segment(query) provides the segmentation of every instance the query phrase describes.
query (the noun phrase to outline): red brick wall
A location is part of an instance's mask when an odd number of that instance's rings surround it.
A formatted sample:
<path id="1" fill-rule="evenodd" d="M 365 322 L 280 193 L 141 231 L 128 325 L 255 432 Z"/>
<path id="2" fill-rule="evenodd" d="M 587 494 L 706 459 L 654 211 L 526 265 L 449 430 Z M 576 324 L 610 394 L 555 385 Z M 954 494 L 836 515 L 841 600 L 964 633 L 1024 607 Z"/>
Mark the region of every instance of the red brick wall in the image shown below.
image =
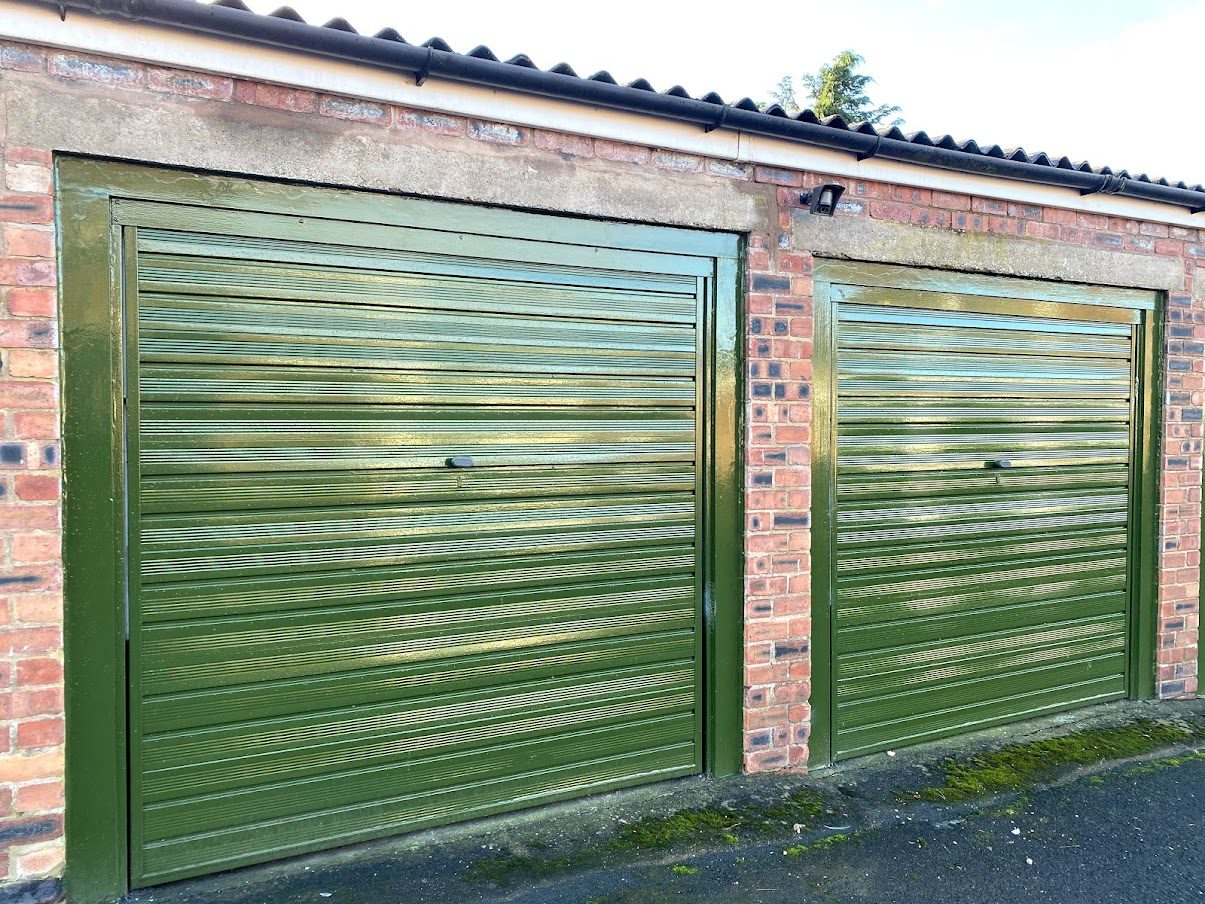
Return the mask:
<path id="1" fill-rule="evenodd" d="M 747 473 L 745 721 L 746 768 L 753 770 L 804 767 L 807 757 L 810 680 L 810 472 L 812 345 L 812 258 L 791 248 L 790 219 L 801 187 L 825 180 L 820 175 L 713 159 L 672 151 L 488 122 L 216 76 L 7 44 L 0 47 L 0 67 L 51 80 L 87 81 L 91 90 L 151 102 L 166 95 L 187 96 L 219 117 L 224 104 L 288 111 L 303 130 L 309 117 L 335 118 L 394 132 L 394 141 L 414 132 L 462 149 L 477 141 L 555 155 L 580 167 L 601 165 L 736 180 L 769 199 L 769 222 L 749 236 L 747 287 Z M 0 733 L 0 839 L 0 871 L 13 878 L 56 874 L 61 868 L 62 772 L 63 747 L 57 370 L 50 148 L 5 147 L 0 219 L 5 256 L 0 267 L 0 490 L 0 701 L 6 730 Z M 1193 299 L 1190 281 L 1205 279 L 1205 235 L 1191 229 L 941 192 L 841 179 L 850 186 L 839 216 L 890 220 L 932 229 L 993 233 L 1181 260 L 1190 285 L 1169 301 L 1164 475 L 1162 494 L 1158 692 L 1165 697 L 1195 694 L 1200 540 L 1201 410 L 1205 379 L 1205 302 Z"/>
<path id="2" fill-rule="evenodd" d="M 16 879 L 56 872 L 62 864 L 63 755 L 64 723 L 63 716 L 58 416 L 58 372 L 55 283 L 56 273 L 51 185 L 51 155 L 47 149 L 3 148 L 4 193 L 0 196 L 0 232 L 4 255 L 0 265 L 0 505 L 0 709 L 5 717 L 0 737 L 0 828 L 12 841 L 0 849 L 0 875 Z"/>

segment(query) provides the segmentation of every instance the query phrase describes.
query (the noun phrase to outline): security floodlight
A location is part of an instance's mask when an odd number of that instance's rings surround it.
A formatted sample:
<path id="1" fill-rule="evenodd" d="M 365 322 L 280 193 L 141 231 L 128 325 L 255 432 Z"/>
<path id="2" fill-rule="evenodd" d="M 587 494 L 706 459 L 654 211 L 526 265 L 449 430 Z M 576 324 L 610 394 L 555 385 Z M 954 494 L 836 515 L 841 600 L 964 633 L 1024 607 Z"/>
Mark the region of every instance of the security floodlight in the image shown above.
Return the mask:
<path id="1" fill-rule="evenodd" d="M 828 183 L 813 189 L 800 195 L 800 202 L 808 206 L 811 213 L 832 217 L 840 199 L 845 190 L 844 186 L 833 183 Z"/>

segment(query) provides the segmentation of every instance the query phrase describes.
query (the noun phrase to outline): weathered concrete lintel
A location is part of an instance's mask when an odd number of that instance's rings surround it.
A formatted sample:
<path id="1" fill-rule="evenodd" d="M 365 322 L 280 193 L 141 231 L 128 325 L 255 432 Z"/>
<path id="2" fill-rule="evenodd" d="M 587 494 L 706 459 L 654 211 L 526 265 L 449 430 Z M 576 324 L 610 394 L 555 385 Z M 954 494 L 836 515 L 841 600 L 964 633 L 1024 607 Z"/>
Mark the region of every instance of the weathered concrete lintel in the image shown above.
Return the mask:
<path id="1" fill-rule="evenodd" d="M 837 216 L 828 219 L 801 212 L 792 215 L 792 236 L 794 248 L 823 257 L 918 266 L 1012 276 L 1154 290 L 1179 291 L 1185 287 L 1185 274 L 1181 261 L 1147 254 L 1136 254 L 1043 241 L 1039 239 L 921 227 L 889 221 Z"/>
<path id="2" fill-rule="evenodd" d="M 497 145 L 485 141 L 398 128 L 385 128 L 237 104 L 129 92 L 128 97 L 109 91 L 5 73 L 8 143 L 148 163 L 334 185 L 621 220 L 739 232 L 767 230 L 772 187 L 733 179 L 592 159 L 582 166 L 572 157 L 534 148 Z"/>

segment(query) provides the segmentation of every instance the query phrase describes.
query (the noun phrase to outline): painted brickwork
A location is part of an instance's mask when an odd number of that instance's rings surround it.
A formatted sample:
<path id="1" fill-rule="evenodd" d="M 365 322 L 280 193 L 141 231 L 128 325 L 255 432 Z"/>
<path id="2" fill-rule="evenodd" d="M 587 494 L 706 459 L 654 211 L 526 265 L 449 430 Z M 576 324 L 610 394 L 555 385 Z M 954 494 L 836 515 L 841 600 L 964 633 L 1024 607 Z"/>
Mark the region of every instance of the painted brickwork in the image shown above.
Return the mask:
<path id="1" fill-rule="evenodd" d="M 606 164 L 741 181 L 768 199 L 769 222 L 748 237 L 747 310 L 746 767 L 751 770 L 801 768 L 807 763 L 810 679 L 810 465 L 812 353 L 812 257 L 791 247 L 790 221 L 801 187 L 826 181 L 819 175 L 711 159 L 670 151 L 524 128 L 202 74 L 11 45 L 0 48 L 0 67 L 53 80 L 83 81 L 118 98 L 184 96 L 199 105 L 241 105 L 244 118 L 257 106 L 289 113 L 302 130 L 310 117 L 335 118 L 400 134 L 423 133 L 422 140 L 487 144 L 495 155 L 510 146 L 555 155 L 577 167 Z M 0 269 L 0 570 L 0 706 L 6 728 L 0 735 L 0 870 L 13 881 L 60 873 L 63 750 L 57 357 L 50 148 L 4 147 L 0 221 L 5 254 Z M 1164 697 L 1195 695 L 1199 612 L 1202 410 L 1205 375 L 1205 291 L 1192 292 L 1192 280 L 1205 280 L 1205 237 L 1197 230 L 940 192 L 842 179 L 850 187 L 838 216 L 897 221 L 929 229 L 995 233 L 1181 260 L 1189 281 L 1185 292 L 1170 296 L 1162 501 L 1158 688 Z"/>

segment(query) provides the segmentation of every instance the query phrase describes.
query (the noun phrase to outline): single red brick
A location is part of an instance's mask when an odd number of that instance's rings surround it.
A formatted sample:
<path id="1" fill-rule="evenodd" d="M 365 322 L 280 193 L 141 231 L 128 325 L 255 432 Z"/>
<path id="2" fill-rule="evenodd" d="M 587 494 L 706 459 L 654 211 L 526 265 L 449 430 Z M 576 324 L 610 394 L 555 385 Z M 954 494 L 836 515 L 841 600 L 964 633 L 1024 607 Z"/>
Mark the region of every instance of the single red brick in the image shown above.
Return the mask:
<path id="1" fill-rule="evenodd" d="M 714 175 L 743 180 L 748 180 L 752 178 L 752 172 L 753 168 L 750 164 L 732 161 L 711 159 L 706 162 L 707 172 Z M 750 247 L 754 247 L 753 238 L 750 239 Z M 758 235 L 756 238 L 761 239 Z"/>
<path id="2" fill-rule="evenodd" d="M 7 226 L 4 231 L 4 246 L 6 254 L 13 257 L 36 257 L 53 258 L 55 251 L 54 236 L 53 231 L 19 226 Z"/>
<path id="3" fill-rule="evenodd" d="M 0 320 L 0 348 L 54 348 L 56 344 L 56 332 L 53 324 L 45 321 L 22 319 Z"/>
<path id="4" fill-rule="evenodd" d="M 1077 212 L 1070 210 L 1048 207 L 1044 209 L 1043 218 L 1044 222 L 1065 226 L 1072 226 L 1076 225 L 1077 219 Z"/>
<path id="5" fill-rule="evenodd" d="M 31 690 L 17 689 L 12 695 L 14 718 L 61 715 L 63 711 L 63 691 L 61 687 L 53 687 Z"/>
<path id="6" fill-rule="evenodd" d="M 7 407 L 13 409 L 54 409 L 56 400 L 54 386 L 48 382 L 20 381 L 0 382 L 0 398 L 4 399 Z M 3 338 L 3 324 L 0 324 L 0 338 Z"/>
<path id="7" fill-rule="evenodd" d="M 60 717 L 46 718 L 17 722 L 17 748 L 25 750 L 35 749 L 55 746 L 64 743 L 64 720 Z M 20 791 L 18 791 L 18 802 L 20 799 Z"/>
<path id="8" fill-rule="evenodd" d="M 52 177 L 50 167 L 40 164 L 17 163 L 10 160 L 5 162 L 4 171 L 4 179 L 6 188 L 10 191 L 14 192 L 38 194 L 47 194 L 51 191 Z"/>
<path id="9" fill-rule="evenodd" d="M 911 221 L 912 209 L 907 205 L 902 203 L 871 200 L 869 204 L 869 211 L 872 218 L 906 223 Z"/>
<path id="10" fill-rule="evenodd" d="M 62 663 L 59 659 L 51 657 L 37 657 L 16 660 L 16 680 L 19 685 L 33 687 L 62 683 L 64 673 Z"/>
<path id="11" fill-rule="evenodd" d="M 37 850 L 17 856 L 14 872 L 17 877 L 38 877 L 52 875 L 62 869 L 64 852 L 61 846 L 56 846 Z"/>
<path id="12" fill-rule="evenodd" d="M 58 528 L 60 524 L 60 506 L 50 502 L 22 504 L 5 509 L 6 527 L 29 530 L 49 530 Z M 51 576 L 47 575 L 45 579 L 49 580 Z"/>
<path id="13" fill-rule="evenodd" d="M 1043 220 L 1044 210 L 1041 206 L 1014 202 L 1008 203 L 1008 215 L 1012 217 L 1017 217 L 1032 220 Z"/>
<path id="14" fill-rule="evenodd" d="M 700 172 L 702 168 L 702 158 L 693 155 L 662 150 L 658 150 L 653 153 L 653 162 L 655 166 L 679 172 Z"/>
<path id="15" fill-rule="evenodd" d="M 40 813 L 62 809 L 64 805 L 64 787 L 62 781 L 51 781 L 18 786 L 15 801 L 15 808 L 18 813 Z M 33 746 L 53 746 L 47 743 L 46 745 L 32 745 Z M 20 737 L 20 725 L 17 733 Z"/>
<path id="16" fill-rule="evenodd" d="M 14 476 L 14 487 L 16 494 L 19 499 L 31 501 L 39 501 L 54 500 L 59 498 L 59 479 L 57 475 L 50 475 L 22 473 Z"/>
<path id="17" fill-rule="evenodd" d="M 760 165 L 754 167 L 754 180 L 759 182 L 794 187 L 802 186 L 802 174 L 796 171 Z"/>
<path id="18" fill-rule="evenodd" d="M 1043 222 L 1029 221 L 1025 223 L 1025 234 L 1031 237 L 1052 240 L 1058 240 L 1060 232 L 1060 228 L 1056 223 L 1050 222 Z"/>
<path id="19" fill-rule="evenodd" d="M 0 629 L 0 652 L 11 654 L 54 653 L 63 650 L 63 633 L 60 628 L 52 626 L 39 628 L 20 628 L 8 627 Z"/>
<path id="20" fill-rule="evenodd" d="M 57 533 L 21 533 L 12 538 L 12 554 L 15 565 L 57 562 L 61 557 L 61 540 Z"/>
<path id="21" fill-rule="evenodd" d="M 917 208 L 912 211 L 911 222 L 916 225 L 943 228 L 949 228 L 951 221 L 951 212 L 943 209 Z"/>
<path id="22" fill-rule="evenodd" d="M 390 105 L 344 97 L 327 95 L 321 98 L 319 109 L 321 115 L 347 120 L 385 126 L 391 125 L 394 110 Z"/>
<path id="23" fill-rule="evenodd" d="M 932 195 L 932 204 L 937 207 L 955 210 L 969 211 L 971 206 L 971 200 L 969 196 L 962 194 L 951 193 L 940 191 L 934 191 Z"/>
<path id="24" fill-rule="evenodd" d="M 0 284 L 11 286 L 52 286 L 56 284 L 57 267 L 54 260 L 34 260 L 14 258 L 0 260 Z"/>
<path id="25" fill-rule="evenodd" d="M 58 365 L 57 354 L 54 350 L 21 348 L 10 351 L 8 355 L 8 366 L 10 376 L 19 377 L 32 377 L 51 378 L 57 374 Z"/>
<path id="26" fill-rule="evenodd" d="M 318 95 L 313 91 L 257 82 L 238 80 L 234 84 L 233 99 L 242 102 L 289 112 L 316 113 L 318 108 Z"/>
<path id="27" fill-rule="evenodd" d="M 53 162 L 53 156 L 52 152 L 43 148 L 39 148 L 16 146 L 10 146 L 3 151 L 6 162 L 17 163 L 38 164 L 44 166 L 51 166 Z"/>
<path id="28" fill-rule="evenodd" d="M 9 314 L 19 316 L 54 317 L 56 313 L 56 295 L 54 289 L 38 288 L 10 288 L 7 293 L 7 306 Z"/>
<path id="29" fill-rule="evenodd" d="M 1023 221 L 1001 216 L 993 216 L 989 218 L 989 230 L 994 233 L 1006 235 L 1024 235 L 1026 225 Z"/>
<path id="30" fill-rule="evenodd" d="M 215 100 L 231 100 L 234 89 L 234 79 L 227 77 L 153 66 L 149 66 L 146 71 L 148 87 L 157 91 Z"/>
<path id="31" fill-rule="evenodd" d="M 398 108 L 395 112 L 394 121 L 395 125 L 404 128 L 423 130 L 445 135 L 454 135 L 463 134 L 466 130 L 467 121 L 460 117 L 439 113 Z"/>
<path id="32" fill-rule="evenodd" d="M 47 59 L 45 50 L 25 45 L 11 45 L 0 48 L 0 68 L 16 71 L 33 72 L 45 71 Z"/>
<path id="33" fill-rule="evenodd" d="M 1077 212 L 1076 219 L 1076 224 L 1082 228 L 1101 230 L 1107 229 L 1109 225 L 1109 217 L 1105 215 Z"/>
<path id="34" fill-rule="evenodd" d="M 13 414 L 14 437 L 18 439 L 33 440 L 56 440 L 59 435 L 59 423 L 57 415 L 53 412 L 41 411 L 18 411 Z"/>
<path id="35" fill-rule="evenodd" d="M 61 622 L 63 613 L 62 598 L 61 594 L 47 590 L 40 593 L 28 593 L 15 596 L 13 600 L 13 615 L 16 621 L 23 624 L 56 625 Z"/>
<path id="36" fill-rule="evenodd" d="M 55 53 L 50 57 L 49 68 L 50 73 L 62 78 L 94 82 L 114 86 L 136 86 L 142 84 L 144 75 L 143 66 L 73 53 Z"/>
<path id="37" fill-rule="evenodd" d="M 650 163 L 652 153 L 650 148 L 641 146 L 612 141 L 604 139 L 595 139 L 595 155 L 601 158 L 615 161 L 637 163 Z"/>
<path id="38" fill-rule="evenodd" d="M 745 761 L 745 770 L 750 773 L 781 770 L 789 765 L 788 757 L 785 752 L 775 749 L 757 750 L 746 754 Z M 749 741 L 745 741 L 748 749 Z"/>
<path id="39" fill-rule="evenodd" d="M 1002 215 L 1007 215 L 1009 206 L 1007 202 L 999 200 L 979 197 L 975 197 L 971 199 L 971 210 L 978 213 Z"/>
<path id="40" fill-rule="evenodd" d="M 468 125 L 468 135 L 473 138 L 493 143 L 517 146 L 530 144 L 530 133 L 526 130 L 504 123 L 471 119 Z"/>
<path id="41" fill-rule="evenodd" d="M 932 190 L 905 186 L 892 186 L 890 190 L 890 196 L 892 200 L 905 202 L 913 204 L 926 206 L 932 204 Z"/>
<path id="42" fill-rule="evenodd" d="M 53 206 L 52 199 L 48 194 L 10 193 L 0 194 L 0 219 L 9 223 L 37 223 L 48 224 L 53 222 Z"/>
<path id="43" fill-rule="evenodd" d="M 593 157 L 593 139 L 586 136 L 572 135 L 541 130 L 536 130 L 533 134 L 533 142 L 535 147 L 556 152 L 564 155 L 582 157 Z"/>

